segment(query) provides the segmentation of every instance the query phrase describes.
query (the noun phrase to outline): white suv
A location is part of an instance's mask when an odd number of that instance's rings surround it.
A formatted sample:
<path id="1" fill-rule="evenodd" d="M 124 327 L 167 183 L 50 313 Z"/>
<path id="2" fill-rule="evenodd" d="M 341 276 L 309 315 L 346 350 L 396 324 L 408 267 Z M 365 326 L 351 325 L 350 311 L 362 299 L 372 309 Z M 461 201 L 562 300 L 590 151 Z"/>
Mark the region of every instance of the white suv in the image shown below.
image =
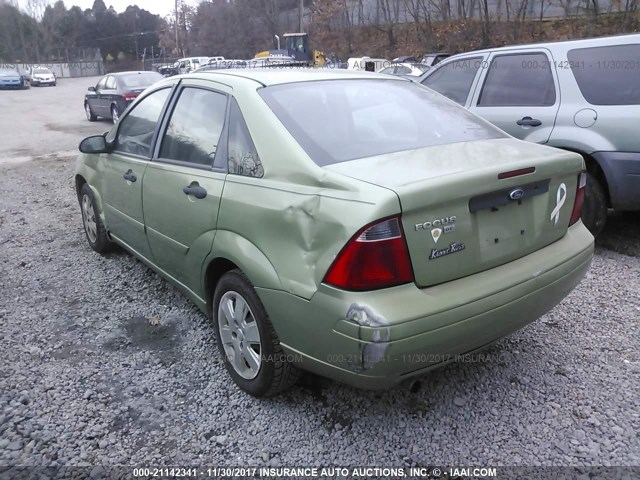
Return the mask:
<path id="1" fill-rule="evenodd" d="M 506 47 L 465 53 L 448 58 L 424 74 L 418 81 L 457 102 L 517 138 L 574 151 L 583 155 L 588 170 L 588 182 L 582 218 L 586 226 L 595 234 L 601 231 L 606 221 L 607 207 L 622 211 L 640 210 L 640 33 L 613 37 Z"/>

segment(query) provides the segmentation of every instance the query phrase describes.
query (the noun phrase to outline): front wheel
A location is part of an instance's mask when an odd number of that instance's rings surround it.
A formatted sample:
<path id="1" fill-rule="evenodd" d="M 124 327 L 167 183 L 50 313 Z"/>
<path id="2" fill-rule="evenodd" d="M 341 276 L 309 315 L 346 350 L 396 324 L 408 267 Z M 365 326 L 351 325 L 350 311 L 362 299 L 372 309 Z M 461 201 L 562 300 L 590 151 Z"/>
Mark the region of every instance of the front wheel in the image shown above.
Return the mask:
<path id="1" fill-rule="evenodd" d="M 585 190 L 585 195 L 581 218 L 584 224 L 594 236 L 600 234 L 606 225 L 607 217 L 607 198 L 604 189 L 598 180 L 591 173 L 587 173 L 587 182 Z"/>
<path id="2" fill-rule="evenodd" d="M 216 288 L 213 301 L 213 312 L 217 345 L 228 373 L 240 388 L 250 394 L 257 397 L 276 395 L 294 385 L 299 377 L 300 371 L 287 357 L 280 344 L 277 336 L 266 311 L 253 287 L 245 275 L 239 270 L 233 270 L 223 275 Z"/>
<path id="3" fill-rule="evenodd" d="M 92 249 L 99 253 L 105 253 L 111 250 L 113 245 L 108 238 L 106 230 L 100 218 L 99 212 L 94 194 L 89 185 L 85 183 L 81 188 L 79 197 L 82 215 L 84 231 L 89 244 Z"/>
<path id="4" fill-rule="evenodd" d="M 86 116 L 88 121 L 93 122 L 97 120 L 97 116 L 93 113 L 90 106 L 88 102 L 85 102 L 84 107 Z"/>

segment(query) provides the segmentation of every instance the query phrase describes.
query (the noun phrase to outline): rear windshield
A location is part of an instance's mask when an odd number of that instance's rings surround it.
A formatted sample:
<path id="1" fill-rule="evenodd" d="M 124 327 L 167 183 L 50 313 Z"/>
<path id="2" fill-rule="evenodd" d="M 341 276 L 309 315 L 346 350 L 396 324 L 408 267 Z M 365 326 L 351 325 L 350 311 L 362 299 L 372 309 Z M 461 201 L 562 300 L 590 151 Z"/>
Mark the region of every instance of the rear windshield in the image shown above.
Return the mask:
<path id="1" fill-rule="evenodd" d="M 165 78 L 161 74 L 154 72 L 148 72 L 139 74 L 123 76 L 119 77 L 119 81 L 126 87 L 131 88 L 143 87 L 147 87 Z"/>
<path id="2" fill-rule="evenodd" d="M 272 86 L 260 89 L 260 95 L 314 162 L 321 166 L 362 158 L 438 145 L 485 139 L 504 138 L 506 134 L 434 92 L 413 82 L 376 79 L 303 82 Z"/>
<path id="3" fill-rule="evenodd" d="M 47 69 L 39 68 L 40 69 L 35 69 L 34 68 L 33 73 L 38 74 L 47 74 L 51 72 Z"/>
<path id="4" fill-rule="evenodd" d="M 568 51 L 569 63 L 579 87 L 585 99 L 593 105 L 640 105 L 640 44 L 610 46 L 576 49 Z"/>

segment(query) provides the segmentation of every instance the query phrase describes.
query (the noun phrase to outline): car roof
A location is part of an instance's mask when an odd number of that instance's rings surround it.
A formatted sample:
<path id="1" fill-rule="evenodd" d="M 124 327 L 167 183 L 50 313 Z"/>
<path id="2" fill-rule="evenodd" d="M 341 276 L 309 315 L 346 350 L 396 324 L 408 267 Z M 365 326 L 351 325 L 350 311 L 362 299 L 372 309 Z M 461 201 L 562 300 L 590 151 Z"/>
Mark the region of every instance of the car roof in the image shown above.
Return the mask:
<path id="1" fill-rule="evenodd" d="M 534 48 L 544 48 L 552 50 L 558 47 L 567 48 L 575 48 L 591 46 L 604 46 L 611 42 L 620 43 L 624 44 L 626 40 L 631 40 L 629 43 L 634 40 L 640 43 L 640 34 L 635 33 L 626 34 L 611 36 L 582 39 L 572 40 L 561 40 L 549 42 L 512 45 L 462 52 L 454 56 L 465 54 L 476 54 L 492 52 L 497 50 L 504 51 L 513 49 Z"/>
<path id="2" fill-rule="evenodd" d="M 256 69 L 249 68 L 245 69 L 214 70 L 199 72 L 183 75 L 183 77 L 196 78 L 211 78 L 211 76 L 226 76 L 240 78 L 257 82 L 264 86 L 311 81 L 345 79 L 377 79 L 407 81 L 399 77 L 391 77 L 386 75 L 363 71 L 339 69 L 267 68 L 258 68 Z"/>
<path id="3" fill-rule="evenodd" d="M 159 72 L 149 70 L 151 71 L 137 71 L 117 72 L 107 74 L 109 75 L 117 77 L 132 75 L 141 74 L 153 73 L 156 74 Z"/>

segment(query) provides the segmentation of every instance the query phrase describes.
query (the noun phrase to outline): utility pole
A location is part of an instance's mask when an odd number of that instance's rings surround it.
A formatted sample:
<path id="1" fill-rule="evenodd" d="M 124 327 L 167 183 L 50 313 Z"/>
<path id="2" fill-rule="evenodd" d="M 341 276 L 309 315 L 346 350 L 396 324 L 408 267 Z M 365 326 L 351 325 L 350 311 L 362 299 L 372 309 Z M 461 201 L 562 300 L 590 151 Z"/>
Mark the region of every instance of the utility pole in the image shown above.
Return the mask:
<path id="1" fill-rule="evenodd" d="M 175 0 L 175 36 L 176 46 L 176 50 L 177 51 L 179 56 L 180 49 L 179 44 L 179 10 L 178 12 L 179 4 L 179 0 Z"/>
<path id="2" fill-rule="evenodd" d="M 299 0 L 299 32 L 304 33 L 304 0 Z"/>

